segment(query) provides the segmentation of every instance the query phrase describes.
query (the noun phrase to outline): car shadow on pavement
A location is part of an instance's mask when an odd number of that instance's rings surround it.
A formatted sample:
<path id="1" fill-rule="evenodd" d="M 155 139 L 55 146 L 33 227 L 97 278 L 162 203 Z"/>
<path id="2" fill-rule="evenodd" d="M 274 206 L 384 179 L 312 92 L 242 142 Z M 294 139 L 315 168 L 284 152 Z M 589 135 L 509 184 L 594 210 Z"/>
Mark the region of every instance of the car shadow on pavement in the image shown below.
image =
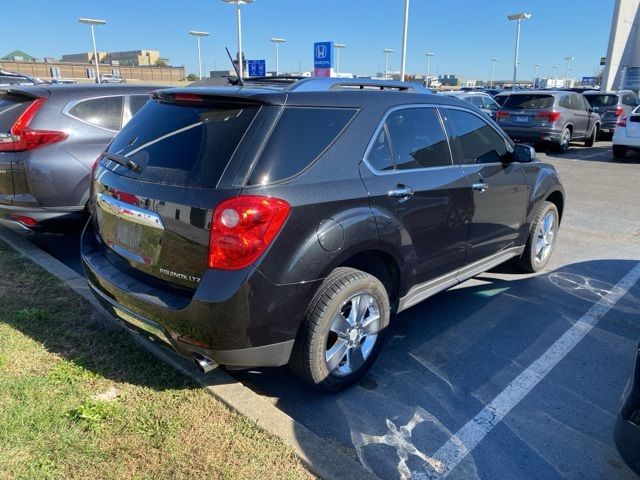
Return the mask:
<path id="1" fill-rule="evenodd" d="M 510 275 L 518 270 L 506 264 L 434 297 L 394 317 L 386 333 L 386 344 L 373 368 L 358 385 L 338 394 L 322 394 L 298 381 L 287 368 L 262 368 L 230 373 L 234 378 L 276 403 L 279 408 L 315 433 L 359 459 L 364 466 L 381 478 L 428 478 L 437 473 L 430 461 L 431 455 L 547 349 L 596 303 L 613 290 L 615 284 L 639 262 L 630 260 L 598 260 L 572 264 L 537 275 Z M 561 385 L 552 384 L 559 398 L 571 405 L 567 412 L 555 411 L 569 427 L 578 430 L 578 418 L 589 418 L 598 429 L 594 439 L 583 434 L 558 440 L 581 443 L 586 463 L 583 458 L 566 458 L 573 471 L 549 463 L 549 459 L 563 457 L 562 452 L 547 451 L 542 438 L 526 438 L 527 426 L 500 427 L 501 436 L 483 448 L 492 454 L 469 454 L 454 478 L 558 478 L 560 470 L 574 478 L 628 478 L 602 458 L 603 452 L 621 462 L 609 436 L 630 366 L 623 361 L 631 358 L 640 332 L 640 324 L 632 321 L 640 312 L 640 295 L 632 291 L 623 297 L 590 335 L 602 342 L 602 355 L 609 363 L 603 366 L 606 376 L 606 394 L 598 393 L 600 377 L 586 381 L 587 371 L 579 368 Z M 546 406 L 534 404 L 534 411 L 544 410 Z M 594 440 L 600 450 L 594 450 Z"/>

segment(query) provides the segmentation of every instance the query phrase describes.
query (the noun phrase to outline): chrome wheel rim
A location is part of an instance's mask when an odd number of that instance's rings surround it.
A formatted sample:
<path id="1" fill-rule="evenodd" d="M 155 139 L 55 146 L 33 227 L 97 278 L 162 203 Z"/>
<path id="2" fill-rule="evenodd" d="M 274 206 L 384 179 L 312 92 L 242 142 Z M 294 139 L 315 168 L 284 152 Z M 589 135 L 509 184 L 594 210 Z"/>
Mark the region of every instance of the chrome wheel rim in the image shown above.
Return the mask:
<path id="1" fill-rule="evenodd" d="M 380 307 L 378 301 L 371 295 L 367 293 L 359 293 L 350 298 L 339 308 L 330 325 L 325 350 L 325 364 L 330 373 L 337 376 L 345 376 L 357 372 L 364 364 L 372 352 L 377 340 L 381 323 Z"/>
<path id="2" fill-rule="evenodd" d="M 569 130 L 565 130 L 563 133 L 562 139 L 562 143 L 563 147 L 568 147 L 570 143 L 571 134 Z"/>
<path id="3" fill-rule="evenodd" d="M 543 218 L 536 235 L 535 252 L 535 259 L 538 264 L 545 262 L 548 258 L 552 250 L 555 237 L 555 216 L 553 212 L 548 212 Z"/>

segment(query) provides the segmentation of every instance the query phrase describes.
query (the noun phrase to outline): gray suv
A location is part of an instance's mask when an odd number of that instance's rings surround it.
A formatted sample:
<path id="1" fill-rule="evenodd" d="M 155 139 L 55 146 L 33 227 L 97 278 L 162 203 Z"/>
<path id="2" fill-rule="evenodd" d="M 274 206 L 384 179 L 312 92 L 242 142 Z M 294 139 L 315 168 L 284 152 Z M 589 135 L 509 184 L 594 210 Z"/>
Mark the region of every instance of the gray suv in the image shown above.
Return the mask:
<path id="1" fill-rule="evenodd" d="M 616 92 L 606 92 L 594 91 L 585 93 L 584 96 L 592 107 L 597 110 L 601 118 L 601 124 L 600 133 L 606 135 L 609 140 L 614 133 L 618 120 L 623 116 L 627 116 L 640 104 L 638 95 L 632 91 L 627 90 Z"/>
<path id="2" fill-rule="evenodd" d="M 535 91 L 499 94 L 496 100 L 501 104 L 501 108 L 496 115 L 496 121 L 514 141 L 551 144 L 561 153 L 565 153 L 569 148 L 571 141 L 580 140 L 584 141 L 585 146 L 593 146 L 598 134 L 601 122 L 600 116 L 593 109 L 582 94 L 568 91 Z"/>
<path id="3" fill-rule="evenodd" d="M 119 130 L 149 99 L 149 93 L 158 88 L 150 86 L 62 85 L 45 87 L 19 86 L 0 90 L 0 220 L 20 229 L 45 230 L 51 227 L 63 227 L 82 219 L 89 194 L 89 177 L 96 159 Z"/>

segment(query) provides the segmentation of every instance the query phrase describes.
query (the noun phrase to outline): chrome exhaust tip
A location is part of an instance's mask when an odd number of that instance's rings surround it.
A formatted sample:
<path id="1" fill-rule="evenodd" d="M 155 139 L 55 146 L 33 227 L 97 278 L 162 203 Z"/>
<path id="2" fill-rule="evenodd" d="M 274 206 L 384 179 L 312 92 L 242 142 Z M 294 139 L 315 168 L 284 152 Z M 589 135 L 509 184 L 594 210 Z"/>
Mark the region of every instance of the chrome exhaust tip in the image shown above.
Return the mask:
<path id="1" fill-rule="evenodd" d="M 195 354 L 193 357 L 194 364 L 198 370 L 202 373 L 207 373 L 211 371 L 217 367 L 217 363 L 212 360 L 211 359 L 199 354 Z"/>

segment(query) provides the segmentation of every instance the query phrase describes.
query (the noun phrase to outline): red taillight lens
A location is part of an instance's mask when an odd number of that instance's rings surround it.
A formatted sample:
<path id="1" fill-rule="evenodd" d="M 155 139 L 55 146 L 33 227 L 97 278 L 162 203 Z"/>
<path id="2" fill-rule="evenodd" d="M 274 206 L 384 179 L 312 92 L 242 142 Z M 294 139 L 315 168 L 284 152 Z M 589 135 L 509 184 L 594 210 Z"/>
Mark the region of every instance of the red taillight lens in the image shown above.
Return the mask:
<path id="1" fill-rule="evenodd" d="M 509 116 L 509 113 L 505 111 L 501 110 L 498 110 L 496 113 L 496 120 L 500 120 Z"/>
<path id="2" fill-rule="evenodd" d="M 275 198 L 256 196 L 241 196 L 221 202 L 215 209 L 212 220 L 210 237 L 208 267 L 213 269 L 232 270 L 242 269 L 254 263 L 270 244 L 281 229 L 289 215 L 291 206 L 285 201 Z"/>
<path id="3" fill-rule="evenodd" d="M 34 219 L 30 217 L 18 215 L 15 215 L 15 214 L 10 216 L 11 220 L 18 222 L 28 227 L 33 227 L 37 226 L 38 222 Z"/>
<path id="4" fill-rule="evenodd" d="M 44 98 L 36 98 L 20 116 L 11 128 L 9 136 L 0 139 L 0 151 L 26 151 L 35 149 L 42 146 L 58 142 L 68 138 L 65 132 L 46 130 L 38 130 L 29 128 L 30 123 L 38 111 L 47 100 Z"/>
<path id="5" fill-rule="evenodd" d="M 617 107 L 615 111 L 614 110 L 614 114 L 617 118 L 618 117 L 624 114 L 624 108 L 622 107 Z"/>
<path id="6" fill-rule="evenodd" d="M 617 126 L 624 127 L 628 126 L 627 125 L 627 116 L 624 116 L 620 117 L 617 123 Z"/>
<path id="7" fill-rule="evenodd" d="M 560 112 L 556 111 L 546 111 L 544 112 L 540 112 L 535 115 L 539 117 L 547 119 L 550 123 L 556 122 L 555 121 L 559 120 L 560 116 Z"/>

